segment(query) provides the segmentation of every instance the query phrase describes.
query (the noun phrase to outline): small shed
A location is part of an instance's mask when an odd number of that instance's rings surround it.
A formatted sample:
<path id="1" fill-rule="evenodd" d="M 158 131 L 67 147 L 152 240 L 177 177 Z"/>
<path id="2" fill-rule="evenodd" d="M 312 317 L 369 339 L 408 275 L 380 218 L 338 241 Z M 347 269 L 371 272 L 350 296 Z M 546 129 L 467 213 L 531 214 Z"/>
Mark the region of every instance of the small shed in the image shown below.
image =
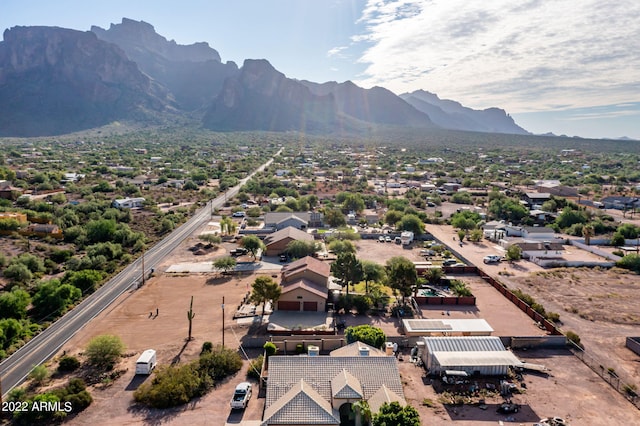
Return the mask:
<path id="1" fill-rule="evenodd" d="M 454 353 L 479 352 L 502 352 L 506 351 L 504 346 L 499 337 L 491 336 L 482 336 L 478 337 L 423 337 L 418 341 L 424 343 L 424 348 L 421 355 L 422 360 L 427 370 L 431 371 L 435 369 L 445 371 L 444 367 L 440 367 L 434 354 L 448 352 Z M 445 368 L 449 370 L 458 370 L 455 368 Z"/>

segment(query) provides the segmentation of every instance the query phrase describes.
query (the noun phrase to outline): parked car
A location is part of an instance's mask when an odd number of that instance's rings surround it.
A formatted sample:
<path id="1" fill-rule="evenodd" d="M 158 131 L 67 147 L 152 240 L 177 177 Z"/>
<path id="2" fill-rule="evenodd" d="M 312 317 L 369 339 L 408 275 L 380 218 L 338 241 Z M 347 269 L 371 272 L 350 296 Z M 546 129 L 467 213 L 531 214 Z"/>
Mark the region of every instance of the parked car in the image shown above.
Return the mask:
<path id="1" fill-rule="evenodd" d="M 378 238 L 378 242 L 384 243 L 385 241 L 385 237 L 383 236 L 379 236 Z"/>
<path id="2" fill-rule="evenodd" d="M 458 261 L 454 259 L 447 259 L 442 262 L 443 267 L 444 266 L 452 266 L 459 262 Z"/>
<path id="3" fill-rule="evenodd" d="M 385 235 L 385 242 L 392 242 L 392 241 L 391 237 L 387 235 L 386 237 Z"/>
<path id="4" fill-rule="evenodd" d="M 244 211 L 237 211 L 232 214 L 232 217 L 240 218 L 244 218 L 246 214 L 245 213 Z"/>
<path id="5" fill-rule="evenodd" d="M 251 397 L 252 391 L 252 387 L 250 383 L 246 382 L 243 382 L 237 385 L 233 396 L 230 403 L 232 409 L 244 409 L 246 408 Z"/>
<path id="6" fill-rule="evenodd" d="M 279 257 L 279 261 L 283 263 L 287 262 L 288 260 L 288 255 L 286 254 L 280 254 Z"/>
<path id="7" fill-rule="evenodd" d="M 239 247 L 230 251 L 231 256 L 235 257 L 238 256 L 246 255 L 248 252 L 249 251 L 245 248 L 243 247 Z"/>
<path id="8" fill-rule="evenodd" d="M 497 255 L 488 255 L 483 258 L 483 262 L 486 264 L 493 263 L 497 263 L 501 261 L 501 256 Z"/>

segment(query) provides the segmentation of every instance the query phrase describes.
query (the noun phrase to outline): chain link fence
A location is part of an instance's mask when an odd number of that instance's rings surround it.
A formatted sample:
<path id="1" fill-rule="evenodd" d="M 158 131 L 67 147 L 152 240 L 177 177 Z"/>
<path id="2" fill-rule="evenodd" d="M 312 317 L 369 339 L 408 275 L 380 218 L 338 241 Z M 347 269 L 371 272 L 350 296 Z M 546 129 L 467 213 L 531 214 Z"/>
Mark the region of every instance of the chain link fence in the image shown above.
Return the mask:
<path id="1" fill-rule="evenodd" d="M 568 345 L 573 354 L 597 374 L 606 382 L 622 395 L 638 409 L 640 409 L 640 398 L 638 395 L 638 390 L 636 386 L 629 378 L 617 371 L 613 367 L 607 366 L 605 362 L 588 353 L 583 348 L 568 340 Z"/>

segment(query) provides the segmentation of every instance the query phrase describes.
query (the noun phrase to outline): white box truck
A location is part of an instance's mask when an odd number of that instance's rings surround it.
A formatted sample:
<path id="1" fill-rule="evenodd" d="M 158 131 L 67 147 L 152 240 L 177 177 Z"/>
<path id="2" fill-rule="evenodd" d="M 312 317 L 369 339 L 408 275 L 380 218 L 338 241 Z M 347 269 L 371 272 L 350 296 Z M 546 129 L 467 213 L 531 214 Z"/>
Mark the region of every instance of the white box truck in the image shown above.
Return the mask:
<path id="1" fill-rule="evenodd" d="M 143 352 L 140 356 L 136 362 L 136 374 L 149 375 L 156 366 L 156 351 L 152 349 L 148 349 Z"/>

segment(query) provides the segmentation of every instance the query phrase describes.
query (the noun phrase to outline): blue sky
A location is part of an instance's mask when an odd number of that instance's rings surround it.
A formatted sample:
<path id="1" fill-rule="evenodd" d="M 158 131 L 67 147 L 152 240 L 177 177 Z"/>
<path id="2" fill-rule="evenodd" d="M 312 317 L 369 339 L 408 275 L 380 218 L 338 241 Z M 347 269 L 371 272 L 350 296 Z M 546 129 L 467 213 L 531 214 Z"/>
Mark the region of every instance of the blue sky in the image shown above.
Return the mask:
<path id="1" fill-rule="evenodd" d="M 103 1 L 57 0 L 2 0 L 0 4 L 0 27 L 4 29 L 19 25 L 44 25 L 86 30 L 95 25 L 106 28 L 125 17 L 151 23 L 158 33 L 181 44 L 206 41 L 220 53 L 223 61 L 235 61 L 240 67 L 246 58 L 265 58 L 288 77 L 319 82 L 351 80 L 364 87 L 383 86 L 398 94 L 423 89 L 475 109 L 497 106 L 504 109 L 523 127 L 534 133 L 553 133 L 595 138 L 628 136 L 640 140 L 640 5 L 637 0 L 502 0 L 480 1 L 456 0 L 206 0 L 117 0 Z"/>

